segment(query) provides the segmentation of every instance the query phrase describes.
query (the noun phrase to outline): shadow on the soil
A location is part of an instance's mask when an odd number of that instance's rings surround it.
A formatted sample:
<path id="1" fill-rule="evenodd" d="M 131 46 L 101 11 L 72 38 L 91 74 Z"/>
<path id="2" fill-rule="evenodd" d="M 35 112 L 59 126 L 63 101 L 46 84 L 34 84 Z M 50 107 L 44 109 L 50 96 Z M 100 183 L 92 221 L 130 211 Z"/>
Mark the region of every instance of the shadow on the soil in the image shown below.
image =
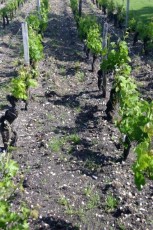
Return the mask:
<path id="1" fill-rule="evenodd" d="M 79 107 L 80 105 L 79 99 L 77 99 L 78 95 L 66 95 L 62 97 L 61 98 L 54 101 L 54 105 L 60 105 L 71 108 Z"/>
<path id="2" fill-rule="evenodd" d="M 21 32 L 21 22 L 15 19 L 12 21 L 10 21 L 9 25 L 6 25 L 5 29 L 1 29 L 1 33 L 3 34 L 7 34 L 7 33 L 11 34 L 12 32 L 12 36 L 16 36 L 19 32 L 20 30 Z"/>
<path id="3" fill-rule="evenodd" d="M 61 76 L 74 76 L 75 75 L 77 71 L 75 67 L 71 67 L 69 68 L 63 65 L 57 64 L 57 67 L 59 71 Z"/>
<path id="4" fill-rule="evenodd" d="M 136 76 L 135 77 L 137 80 L 141 82 L 142 81 L 149 81 L 149 83 L 152 79 L 152 72 L 148 73 L 144 73 L 146 72 L 143 73 Z"/>
<path id="5" fill-rule="evenodd" d="M 85 106 L 83 107 L 80 105 L 79 98 L 80 97 L 83 95 L 87 98 L 93 99 L 93 98 L 97 99 L 101 97 L 101 95 L 100 94 L 96 95 L 94 94 L 99 92 L 97 91 L 99 90 L 93 91 L 83 91 L 77 94 L 69 94 L 62 96 L 61 96 L 53 90 L 45 92 L 45 95 L 48 99 L 49 102 L 54 103 L 54 105 L 60 105 L 71 108 L 76 108 L 77 110 L 86 111 L 84 115 L 84 112 L 80 112 L 80 115 L 78 115 L 78 120 L 79 118 L 79 116 L 83 115 L 83 116 L 88 118 L 89 119 L 93 118 L 92 113 L 96 112 L 97 110 L 97 106 Z M 77 121 L 76 122 L 77 124 Z"/>
<path id="6" fill-rule="evenodd" d="M 17 75 L 17 71 L 12 68 L 9 68 L 9 70 L 7 69 L 8 70 L 1 72 L 0 70 L 0 77 L 4 78 L 8 79 L 6 78 L 16 77 Z M 11 70 L 13 71 L 10 71 Z"/>
<path id="7" fill-rule="evenodd" d="M 21 39 L 22 37 L 21 22 L 17 21 L 19 20 L 14 20 L 16 21 L 10 22 L 10 23 L 7 27 L 6 25 L 6 29 L 2 30 L 1 34 L 5 35 L 9 34 L 8 35 L 9 42 L 6 43 L 3 39 L 3 41 L 1 44 L 1 49 L 2 47 L 0 54 L 5 54 L 6 58 L 7 59 L 2 61 L 5 63 L 5 61 L 8 62 L 7 57 L 7 55 L 11 58 L 15 60 L 15 58 L 19 57 L 21 53 L 21 46 L 16 44 L 17 39 L 19 38 Z M 4 68 L 6 67 L 1 68 L 0 73 L 0 77 L 7 78 L 11 77 L 16 76 L 16 72 L 12 66 L 12 63 L 10 63 L 10 68 Z M 13 55 L 12 53 L 13 51 Z"/>
<path id="8" fill-rule="evenodd" d="M 66 145 L 62 147 L 62 152 L 67 155 L 69 159 L 68 162 L 75 160 L 73 159 L 77 159 L 76 163 L 72 170 L 79 170 L 84 174 L 88 175 L 89 176 L 97 175 L 98 173 L 103 171 L 103 166 L 112 165 L 115 161 L 116 163 L 117 158 L 107 155 L 105 155 L 103 150 L 99 145 L 100 150 L 98 151 L 93 151 L 94 145 L 101 144 L 95 139 L 96 140 L 92 139 L 83 137 L 76 143 L 72 141 L 70 141 L 68 147 L 66 143 Z M 53 131 L 57 134 L 59 133 L 67 137 L 72 134 L 77 134 L 78 131 L 76 127 L 72 128 L 70 128 L 67 126 L 63 127 L 58 127 Z M 81 131 L 83 130 L 78 130 Z"/>
<path id="9" fill-rule="evenodd" d="M 54 103 L 54 105 L 60 105 L 71 108 L 76 109 L 76 113 L 78 113 L 76 116 L 75 125 L 76 123 L 76 129 L 80 131 L 80 130 L 82 131 L 85 129 L 89 128 L 93 129 L 93 128 L 97 127 L 98 123 L 98 117 L 94 116 L 94 113 L 98 112 L 98 106 L 96 105 L 87 105 L 81 106 L 79 101 L 79 97 L 83 95 L 90 98 L 90 99 L 98 97 L 91 93 L 93 93 L 94 92 L 89 92 L 87 91 L 81 92 L 78 94 L 71 94 L 60 97 L 56 92 L 52 91 L 47 93 L 46 92 L 46 97 L 49 97 L 48 101 L 52 103 Z M 61 98 L 59 100 L 58 98 L 56 99 L 52 98 L 51 96 L 55 96 L 54 95 Z M 78 111 L 80 112 L 77 112 Z"/>
<path id="10" fill-rule="evenodd" d="M 48 27 L 44 35 L 45 40 L 46 40 L 44 45 L 45 47 L 44 52 L 48 58 L 50 56 L 55 58 L 57 60 L 64 62 L 76 62 L 73 64 L 80 62 L 88 62 L 90 61 L 86 59 L 86 56 L 84 50 L 84 46 L 83 42 L 79 39 L 79 34 L 77 28 L 77 26 L 74 20 L 73 14 L 69 13 L 68 11 L 66 5 L 64 10 L 63 8 L 63 13 L 62 15 L 58 15 L 50 13 L 49 16 L 50 20 L 48 23 Z M 71 68 L 71 66 L 69 70 L 69 65 L 67 65 L 64 75 L 69 75 L 73 76 L 74 74 L 74 69 Z M 101 23 L 102 16 L 101 12 L 97 13 L 97 17 L 100 23 Z M 91 8 L 91 15 L 95 16 L 95 12 Z M 87 6 L 90 3 L 86 2 Z"/>
<path id="11" fill-rule="evenodd" d="M 84 129 L 90 129 L 92 131 L 91 129 L 96 128 L 98 126 L 98 122 L 99 118 L 94 116 L 94 115 L 98 110 L 98 109 L 97 105 L 93 106 L 95 105 L 86 105 L 83 107 L 81 107 L 81 112 L 76 116 L 75 125 L 76 123 L 76 128 L 80 130 L 80 128 L 84 127 Z"/>
<path id="12" fill-rule="evenodd" d="M 71 151 L 71 155 L 76 158 L 77 158 L 77 161 L 76 166 L 77 166 L 76 170 L 79 170 L 83 173 L 81 174 L 85 174 L 89 176 L 97 175 L 98 173 L 103 171 L 103 167 L 106 166 L 111 165 L 113 164 L 111 163 L 116 161 L 116 158 L 111 156 L 107 156 L 102 153 L 99 151 L 96 152 L 86 148 L 82 147 L 80 151 L 75 147 L 73 147 Z"/>
<path id="13" fill-rule="evenodd" d="M 38 226 L 34 229 L 37 230 L 42 230 L 46 229 L 55 230 L 79 230 L 79 228 L 75 226 L 74 226 L 70 223 L 66 222 L 65 220 L 61 219 L 51 216 L 49 217 L 42 217 L 42 219 L 40 219 L 40 220 L 36 222 L 36 226 Z M 46 228 L 45 226 L 46 224 Z"/>
<path id="14" fill-rule="evenodd" d="M 81 53 L 83 49 L 83 45 L 81 41 L 80 42 L 78 38 L 76 26 L 74 22 L 74 19 L 65 11 L 63 15 L 49 14 L 50 21 L 48 22 L 48 26 L 47 30 L 44 35 L 44 37 L 47 41 L 45 44 L 44 52 L 49 56 L 54 56 L 56 60 L 65 61 L 70 61 L 68 62 L 77 61 L 82 60 L 82 55 Z M 62 40 L 63 36 L 64 34 L 64 40 L 63 38 Z"/>

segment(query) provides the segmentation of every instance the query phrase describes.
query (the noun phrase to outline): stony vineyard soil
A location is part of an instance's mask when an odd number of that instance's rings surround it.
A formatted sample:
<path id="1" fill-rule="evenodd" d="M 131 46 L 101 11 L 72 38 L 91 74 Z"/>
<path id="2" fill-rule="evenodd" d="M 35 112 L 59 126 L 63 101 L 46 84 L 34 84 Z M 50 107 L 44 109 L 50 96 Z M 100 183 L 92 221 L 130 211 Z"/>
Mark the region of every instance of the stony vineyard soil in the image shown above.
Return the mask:
<path id="1" fill-rule="evenodd" d="M 30 102 L 28 112 L 21 109 L 18 119 L 15 125 L 19 137 L 17 149 L 12 152 L 12 156 L 19 164 L 24 176 L 23 186 L 24 190 L 23 194 L 18 194 L 13 204 L 17 205 L 22 200 L 26 200 L 29 207 L 39 213 L 37 219 L 29 218 L 30 230 L 43 230 L 48 229 L 53 230 L 115 230 L 119 229 L 134 230 L 153 230 L 153 183 L 149 181 L 140 193 L 136 188 L 131 167 L 134 161 L 134 156 L 132 150 L 126 162 L 116 164 L 114 160 L 121 156 L 122 148 L 119 143 L 120 136 L 114 124 L 108 123 L 105 118 L 105 111 L 111 84 L 111 77 L 109 77 L 107 99 L 102 99 L 97 87 L 97 74 L 91 72 L 91 60 L 87 60 L 83 50 L 83 44 L 79 39 L 69 0 L 50 0 L 51 8 L 49 16 L 49 23 L 43 39 L 45 58 L 39 65 L 40 74 L 38 87 L 32 91 L 32 98 Z M 20 58 L 21 28 L 21 23 L 28 13 L 35 9 L 35 1 L 28 1 L 18 13 L 16 17 L 4 31 L 1 26 L 0 67 L 1 107 L 5 108 L 7 104 L 5 97 L 8 90 L 7 87 L 10 77 L 14 76 L 16 71 L 16 64 Z M 152 97 L 152 70 L 151 55 L 144 58 L 140 52 L 140 41 L 134 49 L 130 44 L 133 39 L 129 39 L 129 46 L 132 64 L 135 68 L 134 74 L 142 84 L 141 89 L 145 97 Z M 90 0 L 85 0 L 83 4 L 83 12 L 96 14 L 102 22 L 103 15 Z M 110 25 L 110 29 L 114 35 L 122 32 Z M 1 115 L 5 110 L 1 108 Z M 97 71 L 99 65 L 97 61 Z"/>

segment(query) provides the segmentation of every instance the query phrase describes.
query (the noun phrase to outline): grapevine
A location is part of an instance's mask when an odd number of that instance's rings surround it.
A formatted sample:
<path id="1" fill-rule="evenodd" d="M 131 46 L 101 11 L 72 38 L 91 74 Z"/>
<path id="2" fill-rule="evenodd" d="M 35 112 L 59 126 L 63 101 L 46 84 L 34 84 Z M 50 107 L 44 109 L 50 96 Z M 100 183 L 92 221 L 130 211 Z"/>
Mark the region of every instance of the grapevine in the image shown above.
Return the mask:
<path id="1" fill-rule="evenodd" d="M 4 5 L 0 10 L 0 16 L 2 17 L 3 23 L 3 28 L 5 28 L 6 24 L 9 24 L 9 17 L 11 21 L 14 16 L 14 12 L 15 14 L 18 7 L 19 8 L 20 5 L 23 4 L 24 1 L 22 0 L 9 0 L 7 1 L 6 1 Z"/>
<path id="2" fill-rule="evenodd" d="M 88 34 L 87 35 L 86 45 L 89 50 L 90 50 L 93 55 L 92 69 L 93 73 L 95 68 L 94 65 L 94 64 L 98 55 L 102 54 L 102 40 L 100 30 L 100 28 L 96 23 L 95 27 L 91 27 L 89 30 Z"/>
<path id="3" fill-rule="evenodd" d="M 148 102 L 141 98 L 137 88 L 136 82 L 134 80 L 130 75 L 131 73 L 131 68 L 126 64 L 116 71 L 115 80 L 115 86 L 117 99 L 119 103 L 119 117 L 116 122 L 116 124 L 119 129 L 121 133 L 126 135 L 125 143 L 124 144 L 125 146 L 123 154 L 123 160 L 127 160 L 126 159 L 129 153 L 130 148 L 133 141 L 137 143 L 137 145 L 134 150 L 136 154 L 136 160 L 132 168 L 133 168 L 135 178 L 135 182 L 139 190 L 140 190 L 145 183 L 145 178 L 153 179 L 153 160 L 152 147 L 151 145 L 153 134 L 152 130 L 153 126 L 153 102 Z"/>
<path id="4" fill-rule="evenodd" d="M 132 168 L 134 173 L 136 186 L 140 190 L 145 183 L 145 178 L 153 179 L 153 156 L 151 147 L 151 140 L 150 136 L 149 131 L 153 126 L 152 113 L 152 105 L 153 103 L 149 103 L 141 98 L 137 88 L 137 84 L 131 76 L 131 68 L 129 64 L 131 60 L 129 56 L 128 47 L 125 41 L 114 42 L 110 43 L 108 48 L 102 49 L 102 41 L 100 35 L 100 31 L 97 23 L 93 23 L 93 26 L 90 25 L 94 22 L 88 16 L 80 17 L 78 25 L 80 38 L 85 41 L 88 50 L 90 50 L 95 56 L 100 54 L 104 57 L 107 56 L 107 59 L 103 57 L 98 74 L 98 86 L 100 90 L 102 87 L 105 92 L 104 85 L 104 81 L 101 87 L 102 81 L 103 73 L 114 72 L 115 74 L 113 85 L 112 89 L 110 93 L 110 99 L 107 104 L 106 112 L 109 117 L 109 120 L 113 118 L 112 114 L 115 107 L 118 102 L 119 105 L 118 118 L 115 123 L 121 133 L 125 135 L 124 146 L 124 151 L 121 160 L 126 160 L 133 142 L 138 143 L 134 151 L 136 154 L 136 160 Z M 124 21 L 125 13 L 124 7 L 121 5 L 116 5 L 111 1 L 107 2 L 105 6 L 113 10 L 111 16 L 114 20 L 114 24 L 117 26 L 122 27 Z M 97 0 L 96 3 L 101 6 L 106 3 L 105 1 Z M 136 22 L 133 20 L 133 26 Z M 117 13 L 115 15 L 115 9 Z"/>

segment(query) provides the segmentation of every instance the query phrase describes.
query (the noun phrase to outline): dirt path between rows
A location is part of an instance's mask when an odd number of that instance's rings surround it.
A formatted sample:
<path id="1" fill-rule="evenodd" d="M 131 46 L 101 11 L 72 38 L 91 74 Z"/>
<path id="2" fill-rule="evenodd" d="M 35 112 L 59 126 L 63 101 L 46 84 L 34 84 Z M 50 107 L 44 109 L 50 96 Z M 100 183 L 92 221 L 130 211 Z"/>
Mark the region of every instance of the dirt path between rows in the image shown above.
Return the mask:
<path id="1" fill-rule="evenodd" d="M 105 109 L 109 94 L 106 99 L 102 99 L 97 87 L 97 80 L 96 73 L 91 72 L 90 60 L 87 60 L 83 51 L 83 43 L 79 40 L 76 26 L 70 6 L 69 0 L 50 0 L 51 8 L 48 26 L 43 39 L 45 57 L 39 66 L 40 74 L 38 87 L 32 90 L 32 99 L 29 105 L 28 111 L 21 110 L 15 125 L 19 137 L 17 149 L 12 152 L 14 159 L 18 162 L 25 177 L 23 184 L 24 190 L 24 194 L 18 195 L 15 201 L 16 206 L 21 199 L 26 200 L 30 208 L 39 211 L 38 219 L 29 219 L 30 227 L 31 230 L 42 230 L 46 229 L 65 230 L 75 229 L 90 230 L 108 230 L 112 229 L 141 230 L 153 230 L 153 224 L 152 220 L 153 212 L 153 186 L 150 181 L 140 193 L 136 188 L 131 167 L 134 159 L 132 152 L 126 162 L 121 163 L 113 163 L 123 152 L 119 145 L 119 133 L 113 124 L 108 123 L 105 119 Z M 25 16 L 27 9 L 30 11 L 36 7 L 28 1 L 17 17 L 6 30 L 1 37 L 3 41 L 0 51 L 1 63 L 0 69 L 1 93 L 1 104 L 6 104 L 6 83 L 15 72 L 14 62 L 17 60 L 21 35 L 15 36 L 21 26 L 16 24 L 21 21 Z M 93 12 L 99 16 L 101 13 L 89 0 L 84 2 L 83 9 L 86 12 Z M 9 46 L 9 38 L 7 41 L 7 36 L 12 37 L 11 41 L 17 41 L 11 46 Z M 107 88 L 110 89 L 111 83 L 111 78 Z M 1 110 L 2 115 L 5 110 Z"/>

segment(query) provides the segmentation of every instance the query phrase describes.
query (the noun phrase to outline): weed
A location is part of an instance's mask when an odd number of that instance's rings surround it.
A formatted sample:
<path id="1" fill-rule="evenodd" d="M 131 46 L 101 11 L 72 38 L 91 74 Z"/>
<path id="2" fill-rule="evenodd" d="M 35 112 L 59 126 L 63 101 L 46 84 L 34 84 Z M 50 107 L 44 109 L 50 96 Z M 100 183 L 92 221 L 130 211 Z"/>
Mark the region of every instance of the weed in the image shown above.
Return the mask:
<path id="1" fill-rule="evenodd" d="M 45 178 L 41 180 L 42 185 L 48 184 L 47 183 L 47 179 Z"/>
<path id="2" fill-rule="evenodd" d="M 88 198 L 85 208 L 86 207 L 87 210 L 90 210 L 96 208 L 100 203 L 100 197 L 98 193 L 96 191 L 96 193 L 93 191 L 95 186 L 90 184 L 83 190 L 83 194 Z"/>
<path id="3" fill-rule="evenodd" d="M 118 226 L 119 230 L 126 230 L 126 226 L 125 228 L 124 224 L 120 223 L 118 223 Z"/>
<path id="4" fill-rule="evenodd" d="M 111 139 L 113 141 L 115 141 L 116 137 L 117 136 L 112 136 Z"/>
<path id="5" fill-rule="evenodd" d="M 59 204 L 64 206 L 67 207 L 69 206 L 69 202 L 67 198 L 65 196 L 61 196 L 58 200 L 58 202 Z"/>
<path id="6" fill-rule="evenodd" d="M 16 67 L 23 64 L 21 59 L 17 58 L 12 62 L 14 63 L 12 63 L 14 67 Z"/>
<path id="7" fill-rule="evenodd" d="M 79 71 L 80 69 L 80 63 L 81 62 L 77 61 L 74 66 L 76 71 Z"/>
<path id="8" fill-rule="evenodd" d="M 108 177 L 106 177 L 104 181 L 106 184 L 112 184 L 112 180 Z"/>
<path id="9" fill-rule="evenodd" d="M 65 196 L 62 196 L 58 201 L 58 203 L 64 206 L 65 208 L 65 213 L 69 215 L 75 215 L 81 217 L 79 218 L 83 218 L 83 217 L 85 214 L 84 209 L 82 208 L 77 209 L 72 206 L 69 202 L 68 199 L 65 198 Z"/>
<path id="10" fill-rule="evenodd" d="M 39 211 L 36 209 L 34 209 L 30 211 L 30 218 L 31 216 L 34 220 L 38 219 L 39 215 Z"/>
<path id="11" fill-rule="evenodd" d="M 65 213 L 69 215 L 81 215 L 79 214 L 83 213 L 78 210 L 74 209 L 74 207 L 70 204 L 68 199 L 64 196 L 61 196 L 58 201 L 58 203 L 64 206 L 65 208 Z"/>
<path id="12" fill-rule="evenodd" d="M 85 73 L 80 71 L 77 71 L 76 74 L 76 76 L 79 82 L 84 82 L 85 80 Z"/>
<path id="13" fill-rule="evenodd" d="M 54 152 L 58 152 L 62 149 L 64 145 L 67 145 L 65 144 L 69 142 L 72 143 L 74 145 L 75 145 L 79 144 L 81 140 L 79 136 L 76 134 L 70 134 L 72 135 L 67 135 L 66 137 L 66 135 L 63 137 L 58 137 L 54 138 L 51 140 L 50 140 L 48 145 L 50 149 Z M 73 148 L 71 147 L 69 147 L 68 150 L 69 154 L 71 152 Z"/>
<path id="14" fill-rule="evenodd" d="M 80 106 L 79 106 L 75 108 L 75 111 L 78 113 L 80 113 L 82 109 L 81 108 Z"/>
<path id="15" fill-rule="evenodd" d="M 69 215 L 76 215 L 80 217 L 81 218 L 83 218 L 85 214 L 84 210 L 81 208 L 77 210 L 71 207 L 73 206 L 70 206 L 69 208 L 70 209 L 67 209 L 65 213 Z"/>
<path id="16" fill-rule="evenodd" d="M 8 152 L 16 151 L 17 149 L 17 147 L 15 146 L 9 146 L 8 148 Z"/>
<path id="17" fill-rule="evenodd" d="M 59 70 L 60 74 L 62 75 L 66 75 L 66 71 L 65 67 L 61 67 Z"/>
<path id="18" fill-rule="evenodd" d="M 111 211 L 115 209 L 116 208 L 118 204 L 118 200 L 111 194 L 109 194 L 106 198 L 105 202 L 106 208 L 107 211 Z"/>
<path id="19" fill-rule="evenodd" d="M 65 121 L 66 116 L 67 118 L 67 113 L 63 112 L 60 116 L 60 119 Z M 69 106 L 70 102 L 66 102 L 66 106 Z"/>
<path id="20" fill-rule="evenodd" d="M 85 219 L 87 212 L 87 211 L 95 208 L 99 205 L 100 201 L 100 197 L 98 193 L 94 193 L 93 191 L 93 187 L 89 186 L 83 192 L 87 197 L 87 203 L 85 204 L 82 203 L 77 209 L 74 205 L 71 205 L 69 201 L 65 196 L 61 196 L 58 200 L 58 203 L 64 206 L 65 208 L 65 213 L 69 215 L 76 215 L 82 219 L 82 220 Z"/>
<path id="21" fill-rule="evenodd" d="M 92 145 L 97 145 L 99 143 L 98 139 L 93 139 L 92 141 Z"/>
<path id="22" fill-rule="evenodd" d="M 58 137 L 54 138 L 48 142 L 50 143 L 48 144 L 49 148 L 52 148 L 50 149 L 54 152 L 59 152 L 63 146 L 65 142 L 64 138 L 56 138 Z"/>
<path id="23" fill-rule="evenodd" d="M 51 121 L 52 119 L 52 121 L 55 120 L 55 116 L 54 116 L 50 113 L 47 114 L 47 119 Z"/>
<path id="24" fill-rule="evenodd" d="M 68 154 L 72 154 L 74 151 L 75 150 L 73 146 L 70 146 L 67 151 L 68 151 Z"/>
<path id="25" fill-rule="evenodd" d="M 97 207 L 100 203 L 100 197 L 98 193 L 92 193 L 91 195 L 90 193 L 90 198 L 87 203 L 86 206 L 87 209 L 93 209 Z"/>
<path id="26" fill-rule="evenodd" d="M 72 135 L 69 135 L 66 139 L 76 145 L 80 143 L 81 139 L 80 139 L 79 135 L 75 134 L 70 134 Z"/>
<path id="27" fill-rule="evenodd" d="M 89 157 L 85 162 L 84 167 L 91 171 L 97 171 L 99 169 L 100 165 L 95 162 L 95 158 L 94 160 L 93 157 Z"/>
<path id="28" fill-rule="evenodd" d="M 84 188 L 83 193 L 85 195 L 88 197 L 92 194 L 93 190 L 94 187 L 92 185 L 88 185 L 88 186 Z"/>

